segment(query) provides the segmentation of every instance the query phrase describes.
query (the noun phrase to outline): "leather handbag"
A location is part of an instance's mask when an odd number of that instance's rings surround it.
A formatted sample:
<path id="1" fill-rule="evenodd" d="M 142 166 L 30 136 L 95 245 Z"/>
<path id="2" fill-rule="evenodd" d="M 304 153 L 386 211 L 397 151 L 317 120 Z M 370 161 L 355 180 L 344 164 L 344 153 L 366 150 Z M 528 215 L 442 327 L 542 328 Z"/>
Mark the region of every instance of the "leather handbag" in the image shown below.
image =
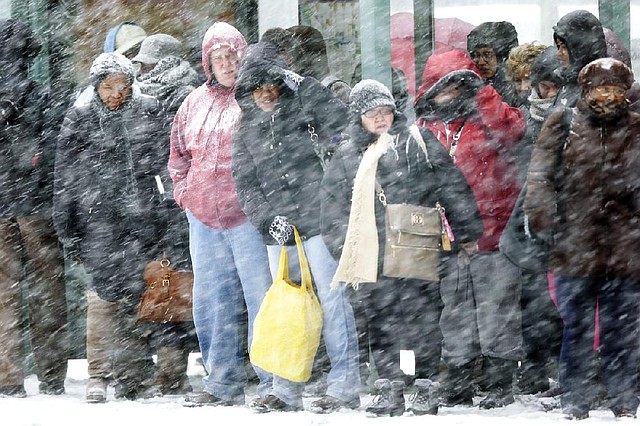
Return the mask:
<path id="1" fill-rule="evenodd" d="M 163 259 L 150 262 L 145 268 L 143 275 L 145 286 L 137 310 L 139 320 L 143 321 L 163 323 L 193 321 L 192 304 L 193 272 L 177 271 L 171 267 L 169 259 L 165 257 Z"/>
<path id="2" fill-rule="evenodd" d="M 383 275 L 388 277 L 409 278 L 431 281 L 439 281 L 439 268 L 443 239 L 446 234 L 443 227 L 441 215 L 443 211 L 439 207 L 427 207 L 409 204 L 387 204 L 385 215 L 385 247 L 383 265 Z"/>
<path id="3" fill-rule="evenodd" d="M 301 273 L 301 284 L 293 283 L 289 277 L 289 266 L 287 248 L 283 246 L 280 256 L 278 274 L 265 296 L 255 319 L 253 329 L 253 337 L 250 349 L 250 360 L 253 364 L 270 373 L 294 382 L 306 382 L 310 377 L 316 352 L 318 348 L 323 324 L 322 309 L 313 289 L 311 274 L 302 243 L 297 229 L 293 226 Z"/>

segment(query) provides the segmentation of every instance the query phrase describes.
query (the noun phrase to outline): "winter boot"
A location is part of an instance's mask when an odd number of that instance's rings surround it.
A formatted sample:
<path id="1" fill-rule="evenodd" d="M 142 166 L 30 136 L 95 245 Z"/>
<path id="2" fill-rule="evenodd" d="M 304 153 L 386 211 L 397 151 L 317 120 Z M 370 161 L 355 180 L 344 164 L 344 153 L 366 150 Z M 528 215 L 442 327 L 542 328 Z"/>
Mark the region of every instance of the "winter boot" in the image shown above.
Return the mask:
<path id="1" fill-rule="evenodd" d="M 391 381 L 387 379 L 378 379 L 374 384 L 377 394 L 370 405 L 366 408 L 366 412 L 378 416 L 402 416 L 405 410 L 405 404 L 404 391 L 405 383 L 399 380 Z"/>
<path id="2" fill-rule="evenodd" d="M 475 362 L 471 362 L 460 366 L 452 367 L 447 367 L 447 376 L 443 391 L 442 402 L 442 406 L 473 406 L 473 394 L 472 380 Z"/>
<path id="3" fill-rule="evenodd" d="M 513 376 L 517 367 L 517 361 L 508 360 L 499 358 L 487 357 L 488 364 L 489 382 L 488 395 L 480 402 L 479 407 L 482 409 L 491 409 L 508 405 L 514 402 L 513 389 Z"/>
<path id="4" fill-rule="evenodd" d="M 416 393 L 413 396 L 409 410 L 415 415 L 436 415 L 439 407 L 440 385 L 438 382 L 434 382 L 428 379 L 416 379 L 414 384 L 417 389 Z"/>
<path id="5" fill-rule="evenodd" d="M 106 402 L 107 390 L 108 381 L 103 378 L 90 378 L 87 385 L 85 398 L 87 402 L 92 403 L 102 403 Z"/>
<path id="6" fill-rule="evenodd" d="M 157 357 L 157 364 L 156 383 L 163 395 L 183 395 L 193 391 L 187 374 L 188 360 L 188 351 L 181 348 L 167 346 L 158 348 Z"/>

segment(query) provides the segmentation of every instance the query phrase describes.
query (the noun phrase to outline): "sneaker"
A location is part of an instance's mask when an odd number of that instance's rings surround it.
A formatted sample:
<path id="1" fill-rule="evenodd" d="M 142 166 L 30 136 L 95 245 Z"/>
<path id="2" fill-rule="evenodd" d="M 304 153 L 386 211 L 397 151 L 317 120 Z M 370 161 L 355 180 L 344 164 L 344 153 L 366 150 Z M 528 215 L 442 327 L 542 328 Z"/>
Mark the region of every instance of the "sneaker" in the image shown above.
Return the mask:
<path id="1" fill-rule="evenodd" d="M 60 395 L 65 393 L 64 382 L 39 382 L 39 393 L 46 395 Z"/>
<path id="2" fill-rule="evenodd" d="M 636 412 L 633 410 L 627 408 L 621 407 L 623 408 L 612 408 L 613 413 L 616 418 L 636 418 Z"/>
<path id="3" fill-rule="evenodd" d="M 11 385 L 9 386 L 0 386 L 0 397 L 5 397 L 23 398 L 28 397 L 23 385 Z"/>
<path id="4" fill-rule="evenodd" d="M 268 395 L 263 398 L 259 397 L 251 401 L 250 406 L 253 410 L 259 413 L 276 412 L 291 412 L 298 411 L 302 410 L 302 407 L 295 406 L 287 404 L 279 398 L 273 395 Z"/>
<path id="5" fill-rule="evenodd" d="M 567 407 L 563 408 L 562 412 L 566 419 L 571 420 L 581 420 L 585 419 L 589 417 L 589 415 L 588 411 L 577 407 Z"/>
<path id="6" fill-rule="evenodd" d="M 405 410 L 404 385 L 405 387 L 404 381 L 395 381 L 391 382 L 387 379 L 379 379 L 374 383 L 377 393 L 370 405 L 366 407 L 366 412 L 375 416 L 402 416 Z"/>
<path id="7" fill-rule="evenodd" d="M 360 407 L 360 399 L 356 398 L 350 401 L 344 401 L 334 397 L 327 395 L 319 399 L 312 402 L 310 406 L 310 411 L 315 413 L 322 414 L 326 414 L 338 411 L 342 409 L 356 409 Z"/>
<path id="8" fill-rule="evenodd" d="M 416 415 L 436 415 L 438 412 L 439 404 L 440 384 L 427 379 L 418 379 L 413 383 L 417 389 L 416 393 L 410 398 L 410 404 L 409 411 Z"/>
<path id="9" fill-rule="evenodd" d="M 107 380 L 99 378 L 90 378 L 87 385 L 86 393 L 85 398 L 87 402 L 92 403 L 102 403 L 106 402 L 107 390 Z"/>
<path id="10" fill-rule="evenodd" d="M 213 406 L 226 406 L 241 405 L 240 401 L 230 400 L 224 400 L 213 395 L 207 392 L 203 391 L 204 392 L 196 392 L 185 395 L 184 399 L 183 406 L 188 407 Z"/>
<path id="11" fill-rule="evenodd" d="M 490 409 L 502 407 L 514 403 L 515 401 L 512 391 L 501 389 L 503 388 L 498 387 L 490 392 L 479 404 L 479 409 Z"/>

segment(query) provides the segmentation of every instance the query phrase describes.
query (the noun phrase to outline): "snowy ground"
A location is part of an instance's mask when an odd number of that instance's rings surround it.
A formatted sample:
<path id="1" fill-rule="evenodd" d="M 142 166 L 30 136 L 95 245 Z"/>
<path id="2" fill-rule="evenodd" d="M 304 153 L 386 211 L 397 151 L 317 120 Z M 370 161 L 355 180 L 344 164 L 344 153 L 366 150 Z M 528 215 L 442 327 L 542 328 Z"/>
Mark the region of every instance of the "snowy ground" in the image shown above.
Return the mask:
<path id="1" fill-rule="evenodd" d="M 330 425 L 369 426 L 383 425 L 404 426 L 418 425 L 441 426 L 469 425 L 518 426 L 557 424 L 568 424 L 572 422 L 563 418 L 559 409 L 544 412 L 536 398 L 524 399 L 520 397 L 516 403 L 505 408 L 490 410 L 480 410 L 476 407 L 470 408 L 441 408 L 438 416 L 414 416 L 407 414 L 401 417 L 387 418 L 369 418 L 364 411 L 346 411 L 325 415 L 314 414 L 309 412 L 256 414 L 246 407 L 208 407 L 188 408 L 181 405 L 182 397 L 164 397 L 141 401 L 114 401 L 113 388 L 109 388 L 108 402 L 104 404 L 88 404 L 84 402 L 84 392 L 87 378 L 86 360 L 70 360 L 66 385 L 67 394 L 60 396 L 43 396 L 38 393 L 38 383 L 35 376 L 28 376 L 25 386 L 29 397 L 23 399 L 0 398 L 0 425 L 5 426 L 174 426 L 225 425 L 283 426 Z M 640 421 L 636 419 L 616 420 L 608 409 L 590 412 L 591 417 L 578 423 L 584 426 L 596 424 L 611 424 L 622 422 L 635 424 Z M 197 354 L 191 354 L 189 372 L 194 387 L 198 388 L 203 369 L 196 361 Z M 362 395 L 363 405 L 370 401 L 369 395 Z M 316 398 L 305 398 L 305 406 Z M 253 398 L 253 394 L 247 394 L 247 403 Z"/>

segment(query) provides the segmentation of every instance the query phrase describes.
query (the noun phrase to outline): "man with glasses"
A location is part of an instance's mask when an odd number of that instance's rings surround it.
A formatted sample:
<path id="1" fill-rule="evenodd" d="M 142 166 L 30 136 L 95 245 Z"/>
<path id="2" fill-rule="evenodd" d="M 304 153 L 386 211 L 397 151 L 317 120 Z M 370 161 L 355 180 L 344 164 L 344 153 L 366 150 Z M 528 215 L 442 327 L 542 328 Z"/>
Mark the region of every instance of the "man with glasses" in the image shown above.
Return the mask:
<path id="1" fill-rule="evenodd" d="M 502 21 L 500 22 L 485 22 L 479 25 L 468 34 L 467 41 L 467 49 L 485 82 L 492 85 L 507 103 L 512 106 L 521 106 L 513 83 L 506 77 L 505 63 L 509 55 L 510 50 L 518 45 L 517 33 L 514 26 L 510 22 Z"/>

